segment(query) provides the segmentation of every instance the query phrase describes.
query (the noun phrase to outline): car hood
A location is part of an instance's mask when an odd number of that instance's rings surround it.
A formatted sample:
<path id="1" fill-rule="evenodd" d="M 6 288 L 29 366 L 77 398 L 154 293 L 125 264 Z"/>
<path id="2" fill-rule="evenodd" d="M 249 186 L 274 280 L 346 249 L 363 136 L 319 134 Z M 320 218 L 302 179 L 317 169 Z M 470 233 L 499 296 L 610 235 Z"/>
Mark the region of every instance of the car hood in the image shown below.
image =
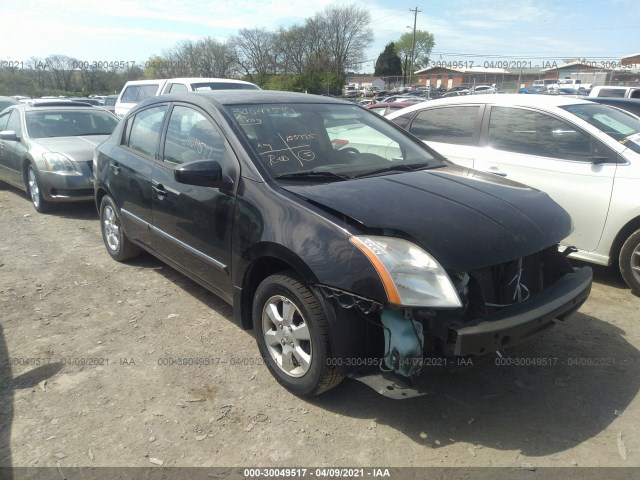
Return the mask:
<path id="1" fill-rule="evenodd" d="M 356 179 L 322 184 L 289 183 L 281 187 L 322 207 L 347 216 L 371 229 L 389 229 L 411 238 L 434 256 L 444 268 L 460 271 L 468 271 L 502 263 L 534 253 L 559 242 L 572 231 L 570 215 L 545 193 L 493 175 L 459 167 L 449 166 L 443 168 Z"/>
<path id="2" fill-rule="evenodd" d="M 32 139 L 31 141 L 43 148 L 50 151 L 62 153 L 76 161 L 85 161 L 92 160 L 95 147 L 109 137 L 109 135 L 89 135 L 85 136 L 57 137 Z"/>

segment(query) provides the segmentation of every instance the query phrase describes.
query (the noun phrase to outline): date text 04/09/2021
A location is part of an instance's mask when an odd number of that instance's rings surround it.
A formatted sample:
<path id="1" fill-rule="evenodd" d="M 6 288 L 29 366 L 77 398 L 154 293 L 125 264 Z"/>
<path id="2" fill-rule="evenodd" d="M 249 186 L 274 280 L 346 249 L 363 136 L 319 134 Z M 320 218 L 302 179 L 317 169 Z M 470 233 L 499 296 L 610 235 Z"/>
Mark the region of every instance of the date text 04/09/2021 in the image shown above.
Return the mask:
<path id="1" fill-rule="evenodd" d="M 246 478 L 311 478 L 315 477 L 324 478 L 349 478 L 382 477 L 390 478 L 391 474 L 388 468 L 341 468 L 324 467 L 322 468 L 245 468 L 242 475 Z"/>

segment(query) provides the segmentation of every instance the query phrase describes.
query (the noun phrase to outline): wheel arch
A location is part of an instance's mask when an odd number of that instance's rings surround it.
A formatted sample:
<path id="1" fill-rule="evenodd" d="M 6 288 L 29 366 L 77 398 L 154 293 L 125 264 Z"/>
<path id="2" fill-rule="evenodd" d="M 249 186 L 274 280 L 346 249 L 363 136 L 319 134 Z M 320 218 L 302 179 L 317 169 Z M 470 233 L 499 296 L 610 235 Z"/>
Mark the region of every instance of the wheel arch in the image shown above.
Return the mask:
<path id="1" fill-rule="evenodd" d="M 100 206 L 103 198 L 108 195 L 112 195 L 111 194 L 107 188 L 103 185 L 100 185 L 96 187 L 94 194 L 96 208 L 99 214 L 100 210 Z"/>
<path id="2" fill-rule="evenodd" d="M 238 316 L 235 321 L 246 330 L 252 329 L 252 305 L 255 292 L 260 283 L 266 278 L 271 275 L 285 271 L 293 271 L 307 284 L 317 284 L 317 278 L 309 266 L 296 254 L 282 245 L 271 243 L 266 243 L 257 246 L 243 257 L 251 259 L 244 268 L 240 284 L 241 288 L 234 288 L 234 304 L 240 307 L 234 310 Z"/>
<path id="3" fill-rule="evenodd" d="M 329 338 L 332 354 L 337 357 L 346 358 L 356 356 L 360 353 L 365 351 L 366 327 L 355 309 L 343 309 L 333 300 L 326 298 L 318 286 L 319 282 L 317 277 L 311 268 L 297 255 L 293 252 L 280 245 L 272 244 L 271 248 L 261 249 L 261 255 L 256 256 L 247 264 L 242 277 L 241 288 L 234 288 L 234 322 L 246 330 L 253 329 L 252 311 L 253 307 L 253 300 L 257 288 L 264 279 L 274 274 L 290 271 L 294 272 L 309 288 L 313 292 L 324 309 L 330 334 Z M 341 371 L 347 367 L 339 367 Z"/>
<path id="4" fill-rule="evenodd" d="M 27 187 L 27 176 L 28 168 L 31 164 L 37 171 L 37 166 L 34 160 L 31 156 L 27 155 L 22 158 L 20 165 L 20 170 L 23 182 L 25 186 L 26 189 Z"/>
<path id="5" fill-rule="evenodd" d="M 620 230 L 613 241 L 610 251 L 610 265 L 614 265 L 618 268 L 621 249 L 626 240 L 636 231 L 640 229 L 640 215 L 626 223 Z"/>

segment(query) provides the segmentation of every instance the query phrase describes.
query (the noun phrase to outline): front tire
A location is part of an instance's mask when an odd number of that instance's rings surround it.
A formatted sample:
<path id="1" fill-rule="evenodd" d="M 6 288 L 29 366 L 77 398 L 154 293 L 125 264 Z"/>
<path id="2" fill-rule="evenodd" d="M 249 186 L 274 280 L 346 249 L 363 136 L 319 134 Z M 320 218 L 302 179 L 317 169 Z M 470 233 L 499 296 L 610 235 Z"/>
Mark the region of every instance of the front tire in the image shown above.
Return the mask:
<path id="1" fill-rule="evenodd" d="M 53 208 L 53 204 L 44 199 L 36 171 L 32 164 L 27 167 L 27 193 L 35 208 L 40 213 L 45 213 L 50 212 Z"/>
<path id="2" fill-rule="evenodd" d="M 103 197 L 100 206 L 100 221 L 103 240 L 106 248 L 111 257 L 117 261 L 121 262 L 138 256 L 141 251 L 140 247 L 132 243 L 126 235 L 122 227 L 118 211 L 114 201 L 109 195 Z"/>
<path id="3" fill-rule="evenodd" d="M 255 335 L 260 353 L 271 373 L 281 385 L 294 394 L 300 396 L 314 396 L 333 388 L 341 382 L 343 377 L 331 363 L 331 353 L 328 324 L 322 304 L 310 289 L 292 271 L 269 276 L 257 288 L 254 298 L 252 315 Z"/>
<path id="4" fill-rule="evenodd" d="M 635 295 L 640 296 L 640 229 L 629 236 L 621 248 L 619 259 L 619 265 L 620 271 L 625 281 Z"/>

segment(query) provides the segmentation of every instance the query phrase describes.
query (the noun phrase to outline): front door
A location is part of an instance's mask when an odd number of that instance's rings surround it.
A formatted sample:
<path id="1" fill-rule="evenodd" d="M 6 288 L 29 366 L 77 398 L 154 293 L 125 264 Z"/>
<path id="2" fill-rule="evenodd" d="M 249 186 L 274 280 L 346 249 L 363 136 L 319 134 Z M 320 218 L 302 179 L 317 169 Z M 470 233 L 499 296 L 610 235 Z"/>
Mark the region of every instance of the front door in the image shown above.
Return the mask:
<path id="1" fill-rule="evenodd" d="M 231 275 L 231 242 L 235 197 L 233 193 L 210 187 L 196 186 L 178 183 L 174 177 L 174 170 L 184 163 L 200 160 L 214 160 L 221 164 L 223 173 L 237 182 L 238 164 L 233 152 L 215 123 L 201 111 L 190 105 L 175 104 L 170 114 L 161 158 L 154 168 L 152 180 L 153 231 L 156 236 L 156 249 L 167 259 L 195 276 L 213 288 L 224 298 L 232 300 Z"/>

